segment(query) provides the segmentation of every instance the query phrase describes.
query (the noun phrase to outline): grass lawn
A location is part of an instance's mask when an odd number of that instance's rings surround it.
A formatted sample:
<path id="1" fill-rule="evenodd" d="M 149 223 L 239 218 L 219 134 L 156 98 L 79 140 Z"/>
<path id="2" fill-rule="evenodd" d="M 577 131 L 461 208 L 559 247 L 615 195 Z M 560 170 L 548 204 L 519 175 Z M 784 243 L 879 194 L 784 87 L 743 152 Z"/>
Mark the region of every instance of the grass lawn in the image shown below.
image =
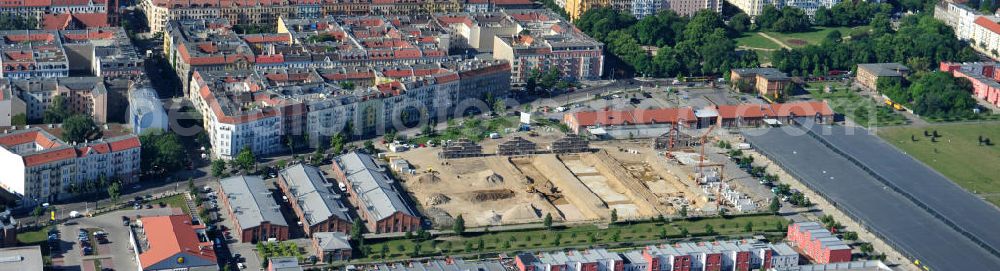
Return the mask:
<path id="1" fill-rule="evenodd" d="M 923 127 L 899 127 L 883 128 L 878 130 L 878 135 L 906 152 L 910 155 L 930 166 L 961 186 L 985 198 L 993 204 L 1000 206 L 1000 159 L 1000 147 L 995 142 L 993 146 L 979 146 L 978 141 L 980 134 L 994 142 L 1000 141 L 1000 123 L 975 123 L 973 124 L 946 124 Z M 932 133 L 935 129 L 941 137 L 935 142 L 931 142 L 929 138 L 923 136 L 924 129 Z M 910 141 L 913 135 L 917 136 L 918 142 Z"/>
<path id="2" fill-rule="evenodd" d="M 745 227 L 748 222 L 752 224 L 752 232 L 783 232 L 788 222 L 780 217 L 767 215 L 728 218 L 709 218 L 691 221 L 685 220 L 670 222 L 638 222 L 630 224 L 621 224 L 602 229 L 592 225 L 588 225 L 548 230 L 538 230 L 497 232 L 472 236 L 449 236 L 418 242 L 412 239 L 399 239 L 376 241 L 367 245 L 371 252 L 366 259 L 379 259 L 384 251 L 388 258 L 413 257 L 415 248 L 419 246 L 419 256 L 440 255 L 480 252 L 507 252 L 570 246 L 606 245 L 622 242 L 638 242 L 681 237 L 682 229 L 686 229 L 690 235 L 701 236 L 747 234 Z M 714 234 L 707 234 L 707 225 L 711 225 Z"/>
<path id="3" fill-rule="evenodd" d="M 861 96 L 855 92 L 848 89 L 842 83 L 832 82 L 822 82 L 818 83 L 807 83 L 806 90 L 816 99 L 827 100 L 834 111 L 843 115 L 849 118 L 856 123 L 867 127 L 874 126 L 886 126 L 906 124 L 908 122 L 905 117 L 897 113 L 888 107 L 878 105 L 872 99 Z M 829 83 L 833 91 L 829 93 L 824 93 L 824 86 Z"/>
<path id="4" fill-rule="evenodd" d="M 16 237 L 20 244 L 29 245 L 44 245 L 48 238 L 48 233 L 54 226 L 47 226 L 34 231 L 23 231 L 18 233 Z"/>
<path id="5" fill-rule="evenodd" d="M 438 141 L 443 140 L 453 140 L 461 138 L 467 138 L 473 141 L 480 141 L 489 136 L 489 133 L 495 132 L 503 135 L 506 128 L 516 129 L 519 122 L 518 117 L 512 116 L 506 116 L 502 117 L 497 117 L 485 120 L 473 117 L 460 120 L 454 120 L 454 125 L 450 125 L 444 131 L 437 131 L 432 135 L 424 135 L 412 138 L 408 141 L 413 144 L 422 144 L 426 143 L 430 140 Z"/>
<path id="6" fill-rule="evenodd" d="M 181 208 L 184 213 L 190 215 L 191 213 L 187 204 L 184 194 L 176 194 L 178 195 L 171 196 L 156 200 L 150 202 L 149 204 L 156 205 L 163 203 L 167 205 L 172 208 Z"/>
<path id="7" fill-rule="evenodd" d="M 789 46 L 794 48 L 797 47 L 804 47 L 808 45 L 812 45 L 819 44 L 828 34 L 834 30 L 839 30 L 843 37 L 847 37 L 852 30 L 852 29 L 866 27 L 868 26 L 860 26 L 858 27 L 816 27 L 812 30 L 814 31 L 794 33 L 789 33 L 767 32 L 768 35 L 780 40 Z"/>
<path id="8" fill-rule="evenodd" d="M 755 32 L 749 32 L 743 33 L 740 37 L 736 39 L 737 46 L 744 46 L 753 48 L 772 49 L 780 49 L 781 47 L 776 43 L 760 35 Z"/>

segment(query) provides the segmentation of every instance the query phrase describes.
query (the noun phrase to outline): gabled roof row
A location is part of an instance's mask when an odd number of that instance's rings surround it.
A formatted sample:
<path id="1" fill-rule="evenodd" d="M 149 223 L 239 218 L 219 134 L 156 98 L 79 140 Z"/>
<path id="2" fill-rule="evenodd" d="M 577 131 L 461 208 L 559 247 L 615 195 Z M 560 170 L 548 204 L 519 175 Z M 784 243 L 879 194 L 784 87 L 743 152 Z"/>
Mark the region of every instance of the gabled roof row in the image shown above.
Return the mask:
<path id="1" fill-rule="evenodd" d="M 405 201 L 401 191 L 394 185 L 395 181 L 385 173 L 385 169 L 378 165 L 370 155 L 355 152 L 351 152 L 337 157 L 335 162 L 345 174 L 346 178 L 362 206 L 358 206 L 370 214 L 373 219 L 381 220 L 398 212 L 412 216 L 419 216 Z"/>
<path id="2" fill-rule="evenodd" d="M 263 180 L 258 176 L 251 176 L 241 175 L 222 179 L 220 182 L 224 195 L 229 203 L 229 207 L 241 227 L 245 229 L 259 226 L 266 221 L 272 225 L 285 226 L 289 226 L 280 212 L 280 207 L 275 201 L 271 193 L 265 185 Z"/>
<path id="3" fill-rule="evenodd" d="M 280 174 L 285 182 L 291 194 L 291 199 L 296 201 L 304 214 L 305 219 L 309 226 L 313 226 L 325 221 L 331 217 L 335 217 L 347 222 L 353 221 L 347 213 L 347 209 L 341 201 L 341 196 L 339 192 L 334 190 L 335 185 L 327 182 L 318 168 L 311 166 L 301 164 L 297 164 L 281 171 Z"/>

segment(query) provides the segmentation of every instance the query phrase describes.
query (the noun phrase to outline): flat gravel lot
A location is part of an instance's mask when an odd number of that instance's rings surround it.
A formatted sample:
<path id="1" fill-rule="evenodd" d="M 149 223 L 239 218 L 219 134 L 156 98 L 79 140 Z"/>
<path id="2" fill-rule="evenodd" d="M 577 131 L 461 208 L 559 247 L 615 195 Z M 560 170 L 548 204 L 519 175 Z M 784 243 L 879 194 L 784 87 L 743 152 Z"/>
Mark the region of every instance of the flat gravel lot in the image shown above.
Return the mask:
<path id="1" fill-rule="evenodd" d="M 903 253 L 910 255 L 933 270 L 985 270 L 1000 265 L 1000 259 L 987 251 L 902 195 L 881 183 L 863 169 L 801 130 L 788 132 L 789 127 L 745 130 L 744 134 L 753 147 L 780 164 L 784 169 L 827 198 L 843 211 L 853 216 L 874 233 L 880 236 Z M 883 171 L 874 164 L 868 164 L 871 169 Z M 877 159 L 895 159 L 878 155 Z M 980 221 L 990 219 L 980 216 Z M 1000 219 L 1000 216 L 993 216 L 993 220 Z M 966 193 L 967 198 L 973 196 Z"/>

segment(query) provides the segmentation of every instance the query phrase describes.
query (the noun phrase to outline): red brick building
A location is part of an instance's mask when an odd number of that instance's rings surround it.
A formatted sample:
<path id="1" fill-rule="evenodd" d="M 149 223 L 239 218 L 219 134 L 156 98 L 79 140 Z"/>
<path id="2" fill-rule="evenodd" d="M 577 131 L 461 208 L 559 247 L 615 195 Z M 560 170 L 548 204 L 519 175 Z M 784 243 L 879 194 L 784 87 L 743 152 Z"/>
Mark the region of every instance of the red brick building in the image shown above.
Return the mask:
<path id="1" fill-rule="evenodd" d="M 815 222 L 802 222 L 788 225 L 787 238 L 789 242 L 796 244 L 805 255 L 814 261 L 821 264 L 844 262 L 851 261 L 852 256 L 850 247 L 819 224 Z"/>
<path id="2" fill-rule="evenodd" d="M 985 63 L 956 63 L 942 62 L 940 65 L 940 71 L 949 72 L 955 77 L 966 78 L 972 83 L 972 92 L 975 97 L 995 106 L 1000 107 L 1000 78 L 1000 70 L 998 67 L 1000 63 L 993 62 Z"/>
<path id="3" fill-rule="evenodd" d="M 402 191 L 396 185 L 394 180 L 385 173 L 385 169 L 377 164 L 371 156 L 356 152 L 352 152 L 335 158 L 332 170 L 337 179 L 345 184 L 347 190 L 350 195 L 350 200 L 353 205 L 358 207 L 358 213 L 364 221 L 369 232 L 374 233 L 402 232 L 415 231 L 421 228 L 421 219 L 415 210 L 402 195 Z"/>
<path id="4" fill-rule="evenodd" d="M 352 255 L 352 248 L 349 242 L 350 237 L 344 233 L 338 232 L 317 232 L 312 235 L 312 246 L 318 258 L 325 263 L 330 263 L 338 261 L 346 261 L 351 259 Z"/>
<path id="5" fill-rule="evenodd" d="M 350 231 L 352 224 L 352 220 L 347 213 L 348 209 L 342 202 L 342 195 L 335 184 L 328 184 L 322 173 L 318 168 L 301 164 L 288 167 L 279 173 L 277 184 L 287 198 L 294 212 L 301 222 L 305 233 L 310 236 L 314 233 L 323 232 L 341 232 L 346 233 Z"/>
<path id="6" fill-rule="evenodd" d="M 280 208 L 272 197 L 261 178 L 256 176 L 244 176 L 240 175 L 220 180 L 221 186 L 220 197 L 233 223 L 233 229 L 243 243 L 254 243 L 273 239 L 279 241 L 288 240 L 288 225 L 281 213 Z"/>

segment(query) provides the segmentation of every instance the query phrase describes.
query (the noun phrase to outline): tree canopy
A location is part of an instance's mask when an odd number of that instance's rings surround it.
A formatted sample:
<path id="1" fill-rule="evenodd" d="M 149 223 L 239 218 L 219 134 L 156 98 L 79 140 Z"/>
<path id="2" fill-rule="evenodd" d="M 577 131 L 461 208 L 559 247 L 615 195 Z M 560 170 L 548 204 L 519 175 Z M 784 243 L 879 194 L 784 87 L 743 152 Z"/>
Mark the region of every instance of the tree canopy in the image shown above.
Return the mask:
<path id="1" fill-rule="evenodd" d="M 144 171 L 150 171 L 155 168 L 164 172 L 168 172 L 180 169 L 183 167 L 186 160 L 184 148 L 180 140 L 176 134 L 164 132 L 158 129 L 151 129 L 142 133 L 139 138 L 142 143 L 141 150 L 141 165 Z"/>
<path id="2" fill-rule="evenodd" d="M 736 45 L 733 39 L 738 32 L 728 28 L 718 13 L 706 10 L 701 11 L 689 18 L 681 17 L 670 11 L 661 12 L 654 16 L 648 16 L 639 21 L 626 14 L 607 8 L 597 8 L 586 11 L 576 22 L 578 28 L 598 40 L 606 44 L 606 50 L 610 52 L 609 64 L 619 60 L 624 64 L 616 69 L 651 76 L 710 75 L 718 74 L 735 67 L 757 66 L 758 62 L 756 54 L 736 51 Z"/>
<path id="3" fill-rule="evenodd" d="M 858 26 L 868 24 L 876 14 L 890 15 L 893 9 L 892 5 L 885 3 L 879 3 L 863 1 L 854 2 L 850 1 L 845 1 L 837 4 L 829 9 L 822 6 L 817 9 L 813 17 L 815 25 L 822 26 Z"/>
<path id="4" fill-rule="evenodd" d="M 0 17 L 0 30 L 31 30 L 38 29 L 38 22 L 36 18 L 32 16 L 25 16 L 9 13 L 4 13 L 4 15 Z"/>
<path id="5" fill-rule="evenodd" d="M 772 5 L 766 5 L 759 16 L 756 17 L 756 23 L 759 28 L 765 30 L 779 32 L 796 32 L 807 31 L 811 29 L 811 24 L 809 18 L 802 9 L 786 6 L 779 10 Z"/>
<path id="6" fill-rule="evenodd" d="M 89 116 L 77 114 L 79 115 L 74 115 L 67 118 L 63 121 L 62 126 L 63 133 L 62 134 L 63 140 L 70 142 L 76 142 L 81 143 L 86 140 L 99 138 L 101 135 L 101 130 Z"/>
<path id="7" fill-rule="evenodd" d="M 880 18 L 873 18 L 871 34 L 861 35 L 852 34 L 850 39 L 839 42 L 826 42 L 792 50 L 784 49 L 774 52 L 771 63 L 777 68 L 795 76 L 812 74 L 819 75 L 831 70 L 852 70 L 859 63 L 900 62 L 914 70 L 926 70 L 941 61 L 974 61 L 976 57 L 975 53 L 963 43 L 956 39 L 951 29 L 939 21 L 926 14 L 903 17 L 898 31 L 893 32 L 887 25 L 889 19 L 885 19 L 886 25 L 880 30 L 875 29 Z M 876 17 L 885 16 L 880 14 Z"/>

